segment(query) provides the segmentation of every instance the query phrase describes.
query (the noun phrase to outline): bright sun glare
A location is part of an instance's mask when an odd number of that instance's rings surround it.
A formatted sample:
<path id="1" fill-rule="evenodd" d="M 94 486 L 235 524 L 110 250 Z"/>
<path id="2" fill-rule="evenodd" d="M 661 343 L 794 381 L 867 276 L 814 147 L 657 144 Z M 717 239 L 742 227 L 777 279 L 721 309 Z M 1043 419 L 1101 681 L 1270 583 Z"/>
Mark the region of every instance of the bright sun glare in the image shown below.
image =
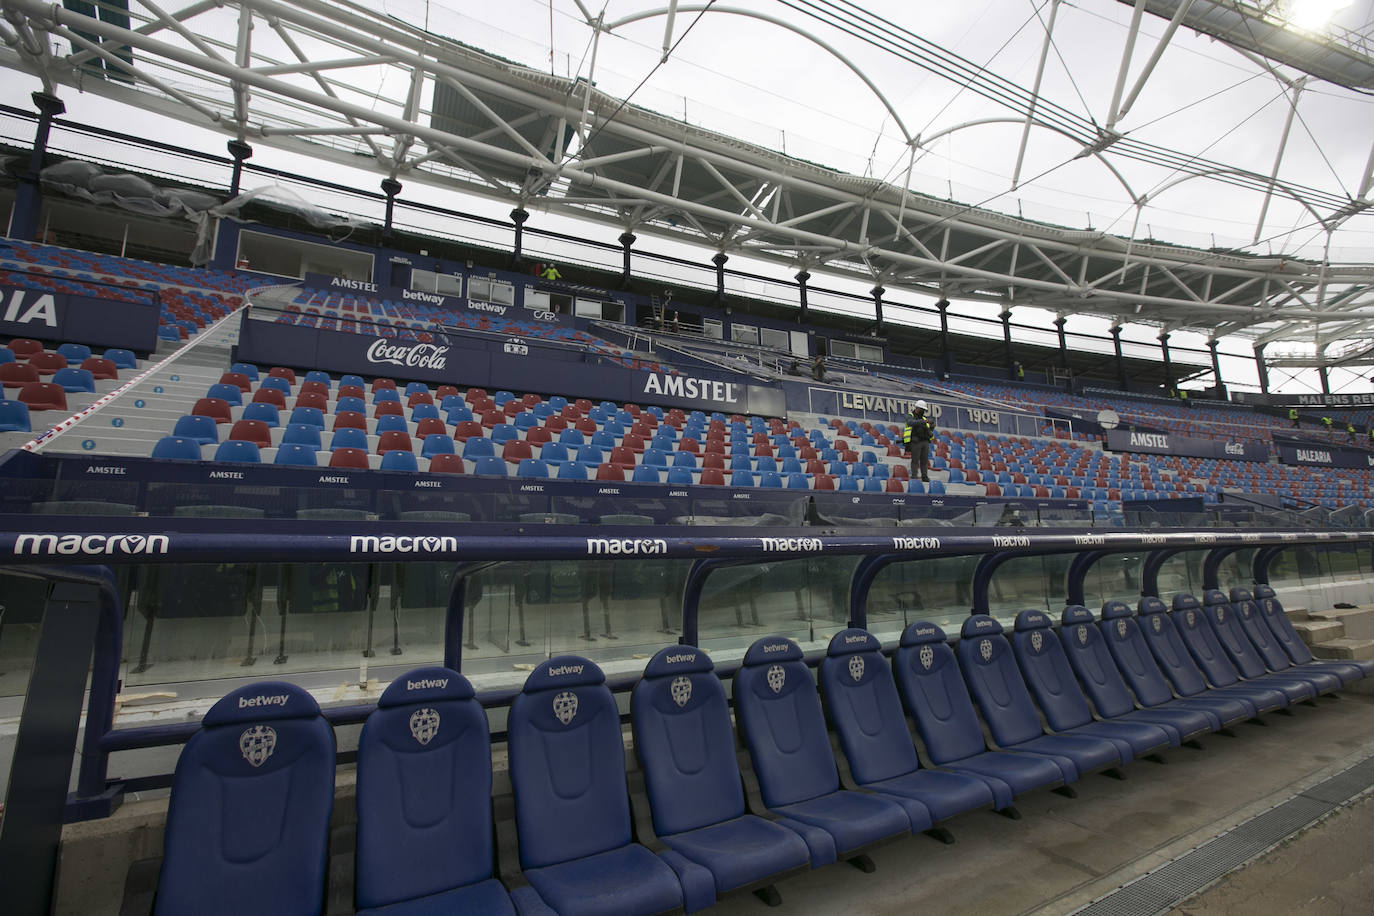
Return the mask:
<path id="1" fill-rule="evenodd" d="M 1350 6 L 1353 0 L 1291 0 L 1287 6 L 1288 20 L 1292 25 L 1305 30 L 1314 31 L 1323 29 L 1336 13 Z"/>

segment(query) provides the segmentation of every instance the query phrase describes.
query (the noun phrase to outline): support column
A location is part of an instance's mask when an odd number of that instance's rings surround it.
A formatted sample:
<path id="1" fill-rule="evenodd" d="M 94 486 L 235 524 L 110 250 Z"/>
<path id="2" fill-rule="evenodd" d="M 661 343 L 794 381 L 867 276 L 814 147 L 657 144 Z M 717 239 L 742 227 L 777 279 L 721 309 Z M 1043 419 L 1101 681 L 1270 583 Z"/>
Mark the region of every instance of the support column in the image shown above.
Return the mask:
<path id="1" fill-rule="evenodd" d="M 1253 348 L 1254 358 L 1256 363 L 1259 382 L 1262 394 L 1269 394 L 1269 380 L 1263 354 L 1265 344 L 1256 344 Z"/>
<path id="2" fill-rule="evenodd" d="M 238 266 L 238 253 L 240 229 L 240 223 L 231 217 L 223 216 L 218 218 L 214 250 L 210 267 L 227 271 Z M 227 199 L 232 200 L 240 194 L 243 166 L 244 162 L 253 155 L 253 149 L 248 143 L 235 139 L 227 142 L 227 148 L 233 160 Z"/>
<path id="3" fill-rule="evenodd" d="M 44 166 L 46 150 L 53 118 L 65 112 L 65 105 L 58 97 L 42 92 L 33 92 L 31 98 L 39 113 L 34 143 L 26 171 L 20 176 L 16 192 L 11 233 L 13 238 L 30 241 L 39 241 L 37 237 L 42 198 L 40 180 L 40 174 Z"/>
<path id="4" fill-rule="evenodd" d="M 1219 363 L 1218 350 L 1218 341 L 1214 338 L 1208 340 L 1207 345 L 1210 352 L 1212 366 L 1214 373 L 1214 385 L 1219 394 L 1224 398 L 1226 395 L 1226 389 L 1222 377 Z"/>
<path id="5" fill-rule="evenodd" d="M 510 216 L 515 226 L 512 265 L 514 269 L 519 270 L 522 265 L 523 226 L 528 219 L 530 215 L 523 207 L 517 207 L 511 211 Z"/>
<path id="6" fill-rule="evenodd" d="M 1057 333 L 1059 353 L 1059 359 L 1061 368 L 1065 370 L 1069 370 L 1069 364 L 1065 329 L 1066 319 L 1064 316 L 1059 316 L 1054 322 Z"/>
<path id="7" fill-rule="evenodd" d="M 1129 391 L 1129 382 L 1124 361 L 1121 341 L 1122 325 L 1113 325 L 1110 330 L 1113 340 L 1119 389 L 1123 391 Z"/>
<path id="8" fill-rule="evenodd" d="M 716 268 L 716 304 L 723 307 L 725 299 L 725 291 L 724 268 L 729 259 L 727 255 L 723 252 L 719 252 L 713 256 L 712 261 Z"/>
<path id="9" fill-rule="evenodd" d="M 949 301 L 942 298 L 935 304 L 939 312 L 942 373 L 947 377 L 952 371 L 952 356 L 950 350 L 947 311 L 950 305 Z"/>
<path id="10" fill-rule="evenodd" d="M 1323 395 L 1330 395 L 1330 390 L 1328 368 L 1325 364 L 1318 367 L 1319 379 Z"/>
<path id="11" fill-rule="evenodd" d="M 885 288 L 880 284 L 874 287 L 871 291 L 875 304 L 876 320 L 875 329 L 877 334 L 881 336 L 884 330 L 883 325 L 883 305 L 882 298 L 885 292 Z"/>
<path id="12" fill-rule="evenodd" d="M 390 243 L 392 236 L 392 230 L 395 198 L 402 189 L 402 183 L 389 176 L 381 182 L 381 188 L 386 196 L 385 216 L 382 237 L 385 242 Z"/>
<path id="13" fill-rule="evenodd" d="M 1003 333 L 1004 351 L 1008 379 L 1017 380 L 1016 364 L 1014 358 L 1010 325 L 1011 313 L 1009 308 L 1000 313 Z"/>
<path id="14" fill-rule="evenodd" d="M 799 285 L 799 303 L 798 324 L 805 324 L 807 320 L 808 304 L 807 294 L 808 294 L 807 284 L 811 276 L 804 268 L 794 276 Z"/>
<path id="15" fill-rule="evenodd" d="M 617 238 L 622 247 L 623 260 L 622 265 L 622 274 L 620 280 L 621 288 L 629 288 L 631 279 L 631 260 L 632 256 L 631 249 L 637 238 L 633 233 L 627 230 Z"/>
<path id="16" fill-rule="evenodd" d="M 1165 388 L 1166 394 L 1172 396 L 1175 384 L 1172 369 L 1168 342 L 1170 334 L 1166 331 L 1157 336 L 1161 346 L 1165 379 Z"/>

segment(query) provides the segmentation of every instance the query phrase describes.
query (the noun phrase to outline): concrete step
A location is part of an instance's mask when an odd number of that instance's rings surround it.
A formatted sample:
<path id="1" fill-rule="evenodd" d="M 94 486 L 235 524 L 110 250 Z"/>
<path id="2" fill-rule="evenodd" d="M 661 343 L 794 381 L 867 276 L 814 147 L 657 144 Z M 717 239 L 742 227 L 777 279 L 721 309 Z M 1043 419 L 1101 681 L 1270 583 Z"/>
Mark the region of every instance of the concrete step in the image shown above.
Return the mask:
<path id="1" fill-rule="evenodd" d="M 1333 608 L 1313 614 L 1314 619 L 1341 621 L 1345 628 L 1345 636 L 1350 638 L 1374 640 L 1374 608 L 1337 609 Z"/>
<path id="2" fill-rule="evenodd" d="M 1374 659 L 1374 639 L 1358 639 L 1343 637 L 1310 647 L 1314 655 L 1319 658 L 1334 659 L 1354 659 L 1365 660 Z"/>
<path id="3" fill-rule="evenodd" d="M 1313 646 L 1346 636 L 1344 626 L 1340 621 L 1312 620 L 1293 621 L 1293 627 L 1307 645 Z"/>
<path id="4" fill-rule="evenodd" d="M 1292 607 L 1285 605 L 1284 612 L 1291 621 L 1304 621 L 1310 619 L 1310 614 L 1309 609 L 1303 606 L 1296 607 Z"/>

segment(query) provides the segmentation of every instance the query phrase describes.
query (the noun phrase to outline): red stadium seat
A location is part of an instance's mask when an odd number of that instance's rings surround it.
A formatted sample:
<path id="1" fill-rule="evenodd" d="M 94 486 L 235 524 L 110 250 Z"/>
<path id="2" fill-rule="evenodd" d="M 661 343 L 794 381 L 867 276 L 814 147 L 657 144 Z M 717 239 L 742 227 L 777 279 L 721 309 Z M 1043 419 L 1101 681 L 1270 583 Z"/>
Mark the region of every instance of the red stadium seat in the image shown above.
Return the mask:
<path id="1" fill-rule="evenodd" d="M 633 467 L 636 463 L 634 451 L 624 446 L 617 446 L 612 448 L 609 459 L 610 463 L 615 464 L 623 468 L 628 468 Z"/>
<path id="2" fill-rule="evenodd" d="M 317 381 L 306 381 L 301 384 L 298 394 L 302 395 L 309 394 L 317 394 L 327 399 L 329 396 L 329 386 L 323 382 Z"/>
<path id="3" fill-rule="evenodd" d="M 419 404 L 426 404 L 433 405 L 434 401 L 433 396 L 427 391 L 425 392 L 416 392 L 409 395 L 407 399 L 407 408 L 412 408 Z"/>
<path id="4" fill-rule="evenodd" d="M 28 364 L 37 370 L 40 376 L 50 376 L 60 369 L 68 367 L 67 357 L 57 353 L 42 351 L 29 356 Z"/>
<path id="5" fill-rule="evenodd" d="M 39 341 L 25 338 L 14 338 L 9 342 L 9 347 L 18 359 L 25 359 L 36 353 L 43 351 L 43 346 Z"/>
<path id="6" fill-rule="evenodd" d="M 444 453 L 432 456 L 430 460 L 429 471 L 433 473 L 465 473 L 465 468 L 463 460 L 459 455 L 452 453 Z"/>
<path id="7" fill-rule="evenodd" d="M 533 458 L 533 451 L 530 442 L 516 439 L 512 439 L 505 442 L 502 449 L 502 457 L 506 462 L 517 465 L 523 460 Z"/>
<path id="8" fill-rule="evenodd" d="M 441 403 L 446 396 L 457 396 L 459 393 L 456 387 L 450 384 L 438 385 L 435 394 L 435 398 Z"/>
<path id="9" fill-rule="evenodd" d="M 413 452 L 412 440 L 408 433 L 397 430 L 390 430 L 380 434 L 376 453 L 382 455 L 391 450 L 400 450 Z"/>
<path id="10" fill-rule="evenodd" d="M 885 492 L 892 493 L 905 493 L 905 487 L 902 481 L 894 477 L 889 477 L 884 486 Z"/>
<path id="11" fill-rule="evenodd" d="M 246 374 L 235 372 L 226 372 L 221 375 L 218 383 L 225 384 L 231 384 L 236 386 L 243 392 L 249 392 L 252 388 L 251 380 Z"/>
<path id="12" fill-rule="evenodd" d="M 447 426 L 442 419 L 431 417 L 419 419 L 417 424 L 416 437 L 422 440 L 427 436 L 433 434 L 437 434 L 442 435 L 447 433 Z"/>
<path id="13" fill-rule="evenodd" d="M 526 408 L 532 408 L 543 402 L 542 396 L 532 393 L 526 393 L 521 400 Z"/>
<path id="14" fill-rule="evenodd" d="M 118 380 L 118 369 L 113 360 L 92 356 L 82 361 L 80 368 L 92 373 L 92 377 L 97 380 Z"/>
<path id="15" fill-rule="evenodd" d="M 724 470 L 725 466 L 724 455 L 716 453 L 710 453 L 703 456 L 701 465 L 703 469 L 709 469 Z"/>
<path id="16" fill-rule="evenodd" d="M 43 382 L 30 382 L 19 389 L 18 400 L 26 404 L 31 412 L 46 410 L 67 410 L 67 404 L 65 390 L 59 385 Z"/>
<path id="17" fill-rule="evenodd" d="M 986 491 L 986 496 L 991 497 L 1001 496 L 1002 492 L 999 485 L 994 482 L 985 483 Z"/>
<path id="18" fill-rule="evenodd" d="M 373 418 L 378 418 L 382 416 L 390 415 L 405 416 L 404 409 L 399 401 L 379 401 L 374 406 Z"/>
<path id="19" fill-rule="evenodd" d="M 269 403 L 274 405 L 280 410 L 286 410 L 286 402 L 284 393 L 280 390 L 275 388 L 260 388 L 253 394 L 252 403 Z"/>
<path id="20" fill-rule="evenodd" d="M 693 454 L 700 454 L 700 446 L 697 440 L 687 437 L 680 440 L 676 450 L 682 452 L 689 452 Z"/>
<path id="21" fill-rule="evenodd" d="M 378 377 L 373 380 L 370 390 L 374 393 L 379 390 L 386 389 L 395 390 L 397 386 L 393 379 L 382 377 Z"/>
<path id="22" fill-rule="evenodd" d="M 547 418 L 543 428 L 548 431 L 553 432 L 560 432 L 568 428 L 568 424 L 566 419 L 560 416 L 555 415 Z"/>
<path id="23" fill-rule="evenodd" d="M 550 428 L 540 427 L 533 427 L 526 432 L 526 439 L 531 445 L 542 444 L 553 441 L 553 436 Z"/>
<path id="24" fill-rule="evenodd" d="M 834 480 L 833 476 L 826 474 L 817 474 L 814 478 L 814 490 L 835 490 Z"/>
<path id="25" fill-rule="evenodd" d="M 636 434 L 627 433 L 622 440 L 622 446 L 634 453 L 643 453 L 645 446 L 644 438 Z"/>
<path id="26" fill-rule="evenodd" d="M 217 424 L 231 422 L 232 416 L 228 402 L 219 398 L 208 398 L 200 398 L 195 404 L 192 411 L 193 415 L 213 417 Z"/>
<path id="27" fill-rule="evenodd" d="M 603 462 L 598 466 L 595 479 L 599 481 L 612 481 L 619 482 L 624 481 L 624 470 L 620 466 L 607 462 Z"/>
<path id="28" fill-rule="evenodd" d="M 358 448 L 341 447 L 332 450 L 329 467 L 334 468 L 353 468 L 365 470 L 369 468 L 368 454 L 363 450 Z M 431 470 L 433 467 L 433 462 L 431 462 Z"/>
<path id="29" fill-rule="evenodd" d="M 577 420 L 574 424 L 575 429 L 587 435 L 591 435 L 599 431 L 599 428 L 594 420 L 585 417 Z"/>
<path id="30" fill-rule="evenodd" d="M 337 391 L 338 398 L 353 397 L 364 398 L 366 395 L 365 389 L 361 386 L 357 385 L 340 385 Z"/>
<path id="31" fill-rule="evenodd" d="M 295 404 L 296 407 L 307 407 L 316 408 L 327 412 L 329 408 L 329 403 L 325 395 L 313 392 L 308 393 L 304 391 L 298 395 Z"/>
<path id="32" fill-rule="evenodd" d="M 482 426 L 478 421 L 460 421 L 455 424 L 455 430 L 453 436 L 454 440 L 460 442 L 465 441 L 470 438 L 482 438 L 484 434 Z"/>
<path id="33" fill-rule="evenodd" d="M 241 420 L 234 423 L 229 434 L 229 439 L 253 442 L 260 448 L 266 448 L 272 446 L 270 429 L 265 422 L 257 420 Z"/>
<path id="34" fill-rule="evenodd" d="M 27 363 L 15 362 L 0 364 L 0 382 L 4 386 L 17 388 L 27 384 L 40 381 L 40 377 L 37 369 Z"/>
<path id="35" fill-rule="evenodd" d="M 485 399 L 489 396 L 485 389 L 479 388 L 469 388 L 465 395 L 465 400 L 471 405 L 478 400 Z"/>
<path id="36" fill-rule="evenodd" d="M 907 465 L 894 465 L 891 470 L 891 477 L 902 480 L 909 480 L 909 471 Z"/>
<path id="37" fill-rule="evenodd" d="M 337 430 L 343 428 L 354 428 L 366 431 L 367 427 L 366 418 L 364 414 L 356 411 L 341 411 L 336 414 L 332 429 Z"/>
<path id="38" fill-rule="evenodd" d="M 583 398 L 575 400 L 574 405 L 579 412 L 584 414 L 592 409 L 593 405 L 589 399 Z"/>
<path id="39" fill-rule="evenodd" d="M 288 368 L 277 366 L 271 368 L 268 372 L 268 376 L 280 378 L 287 380 L 293 387 L 296 383 L 296 377 L 294 371 Z"/>

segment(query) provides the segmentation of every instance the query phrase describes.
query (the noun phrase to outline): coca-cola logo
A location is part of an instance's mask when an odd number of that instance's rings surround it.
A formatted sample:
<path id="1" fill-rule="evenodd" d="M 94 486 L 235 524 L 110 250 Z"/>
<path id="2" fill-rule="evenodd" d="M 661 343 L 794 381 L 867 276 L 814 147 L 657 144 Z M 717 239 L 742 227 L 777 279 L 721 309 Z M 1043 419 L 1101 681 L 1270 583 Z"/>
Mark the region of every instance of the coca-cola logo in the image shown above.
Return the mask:
<path id="1" fill-rule="evenodd" d="M 400 366 L 438 370 L 446 369 L 446 353 L 450 347 L 421 343 L 407 346 L 394 344 L 383 338 L 378 338 L 367 348 L 366 357 L 372 363 L 385 363 Z"/>

